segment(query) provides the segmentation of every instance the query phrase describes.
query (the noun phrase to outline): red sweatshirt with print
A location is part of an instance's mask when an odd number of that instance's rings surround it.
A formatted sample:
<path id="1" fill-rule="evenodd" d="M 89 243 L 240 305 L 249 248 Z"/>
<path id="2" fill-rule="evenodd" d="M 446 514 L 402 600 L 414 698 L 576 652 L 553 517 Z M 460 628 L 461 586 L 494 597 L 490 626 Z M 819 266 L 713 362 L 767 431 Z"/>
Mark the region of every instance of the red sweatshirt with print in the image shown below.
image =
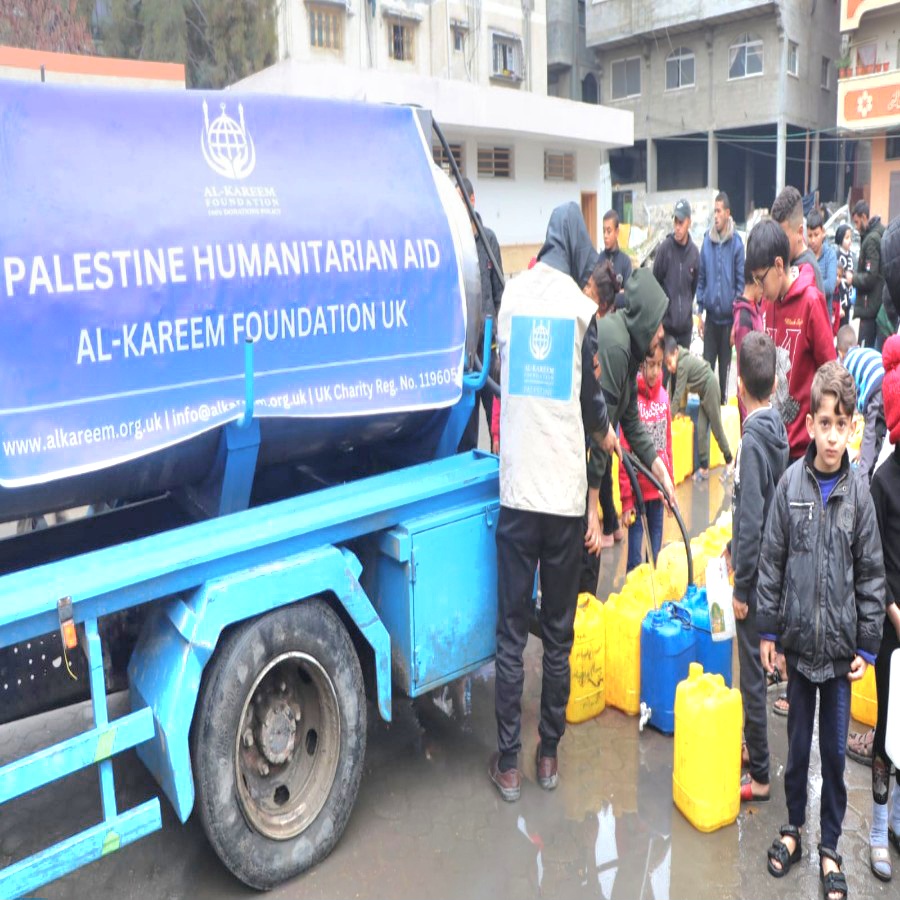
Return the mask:
<path id="1" fill-rule="evenodd" d="M 815 273 L 810 265 L 800 265 L 796 278 L 782 299 L 774 302 L 766 300 L 763 304 L 766 331 L 772 338 L 776 346 L 777 357 L 776 372 L 776 390 L 771 403 L 781 413 L 788 435 L 790 460 L 795 461 L 803 456 L 810 441 L 806 426 L 806 416 L 810 411 L 811 386 L 814 375 L 821 365 L 836 358 L 832 328 L 821 293 L 815 285 Z"/>
<path id="2" fill-rule="evenodd" d="M 662 460 L 669 474 L 673 480 L 671 413 L 668 395 L 662 384 L 661 374 L 653 388 L 648 387 L 641 372 L 637 374 L 637 395 L 639 418 L 653 439 L 658 455 Z M 634 508 L 631 485 L 623 466 L 619 467 L 619 481 L 623 512 Z M 659 493 L 639 472 L 638 481 L 644 501 L 661 499 Z M 619 437 L 624 451 L 630 449 L 623 432 Z"/>

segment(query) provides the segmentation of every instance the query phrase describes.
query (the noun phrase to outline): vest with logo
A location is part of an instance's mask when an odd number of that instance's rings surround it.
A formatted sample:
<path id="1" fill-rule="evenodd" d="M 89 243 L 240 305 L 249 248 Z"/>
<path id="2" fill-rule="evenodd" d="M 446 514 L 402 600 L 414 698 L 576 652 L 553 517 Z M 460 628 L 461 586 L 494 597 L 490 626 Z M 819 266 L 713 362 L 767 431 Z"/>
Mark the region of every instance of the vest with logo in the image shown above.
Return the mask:
<path id="1" fill-rule="evenodd" d="M 582 343 L 597 309 L 570 277 L 540 262 L 534 268 L 510 281 L 504 291 L 498 322 L 498 339 L 501 360 L 500 497 L 502 506 L 514 509 L 574 517 L 584 515 L 587 485 L 585 438 L 580 404 Z"/>

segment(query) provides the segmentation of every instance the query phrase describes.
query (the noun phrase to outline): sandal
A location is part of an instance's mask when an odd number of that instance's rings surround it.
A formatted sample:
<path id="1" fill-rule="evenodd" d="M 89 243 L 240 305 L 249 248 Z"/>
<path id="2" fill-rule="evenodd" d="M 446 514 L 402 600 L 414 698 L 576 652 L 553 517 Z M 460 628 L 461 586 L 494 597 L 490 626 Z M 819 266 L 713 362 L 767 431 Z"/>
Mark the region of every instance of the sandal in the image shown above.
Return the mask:
<path id="1" fill-rule="evenodd" d="M 781 694 L 775 701 L 773 705 L 773 712 L 777 715 L 783 717 L 787 717 L 789 712 L 789 704 L 786 694 Z"/>
<path id="2" fill-rule="evenodd" d="M 886 882 L 890 881 L 892 877 L 892 864 L 889 850 L 887 846 L 870 846 L 870 867 L 874 875 L 880 880 Z"/>
<path id="3" fill-rule="evenodd" d="M 784 841 L 777 838 L 767 852 L 767 867 L 770 874 L 774 877 L 779 878 L 783 877 L 789 872 L 792 865 L 800 861 L 802 857 L 802 844 L 799 829 L 795 826 L 788 824 L 781 826 L 779 833 L 781 838 L 789 837 L 795 840 L 796 844 L 794 851 L 790 853 Z M 779 863 L 780 868 L 776 868 L 773 863 Z"/>
<path id="4" fill-rule="evenodd" d="M 858 763 L 871 767 L 873 757 L 874 735 L 874 729 L 864 732 L 851 732 L 848 737 L 846 755 Z"/>
<path id="5" fill-rule="evenodd" d="M 755 802 L 760 803 L 769 801 L 771 792 L 771 787 L 769 794 L 761 795 L 753 794 L 751 775 L 748 774 L 741 779 L 740 792 L 740 798 L 741 802 Z"/>
<path id="6" fill-rule="evenodd" d="M 841 869 L 843 863 L 842 856 L 835 851 L 819 844 L 818 849 L 820 857 L 820 869 L 819 873 L 823 888 L 823 900 L 846 900 L 848 893 L 848 888 L 845 875 Z M 838 870 L 825 874 L 822 864 L 823 858 L 829 858 L 837 864 Z M 841 896 L 834 898 L 831 894 L 837 894 Z"/>

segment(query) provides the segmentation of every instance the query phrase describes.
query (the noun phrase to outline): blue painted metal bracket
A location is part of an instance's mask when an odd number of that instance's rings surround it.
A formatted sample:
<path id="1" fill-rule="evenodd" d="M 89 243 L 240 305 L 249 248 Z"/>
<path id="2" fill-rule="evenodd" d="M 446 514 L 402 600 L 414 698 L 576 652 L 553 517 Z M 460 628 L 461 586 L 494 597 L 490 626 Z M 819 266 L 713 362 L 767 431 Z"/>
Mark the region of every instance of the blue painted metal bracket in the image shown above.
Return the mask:
<path id="1" fill-rule="evenodd" d="M 95 826 L 0 871 L 0 900 L 10 900 L 32 894 L 42 886 L 139 839 L 161 828 L 161 812 L 159 799 L 153 799 Z"/>
<path id="2" fill-rule="evenodd" d="M 375 654 L 377 695 L 380 714 L 387 720 L 391 719 L 390 638 L 358 580 L 362 565 L 350 551 L 326 546 L 206 583 L 185 600 L 169 600 L 146 625 L 128 668 L 133 706 L 150 706 L 156 723 L 156 739 L 140 746 L 136 752 L 164 789 L 182 823 L 189 817 L 195 798 L 189 747 L 189 734 L 204 669 L 225 627 L 311 596 L 333 593 L 359 628 Z"/>
<path id="3" fill-rule="evenodd" d="M 113 721 L 106 728 L 95 728 L 9 764 L 0 769 L 0 804 L 101 761 L 152 738 L 154 734 L 154 724 L 150 709 L 142 709 Z"/>
<path id="4" fill-rule="evenodd" d="M 485 321 L 485 328 L 482 357 L 483 361 L 481 370 L 477 372 L 468 372 L 463 377 L 463 392 L 461 398 L 451 411 L 439 441 L 436 456 L 442 458 L 455 454 L 461 438 L 477 401 L 477 393 L 485 386 L 490 366 L 490 354 L 493 332 L 493 318 L 489 316 Z"/>

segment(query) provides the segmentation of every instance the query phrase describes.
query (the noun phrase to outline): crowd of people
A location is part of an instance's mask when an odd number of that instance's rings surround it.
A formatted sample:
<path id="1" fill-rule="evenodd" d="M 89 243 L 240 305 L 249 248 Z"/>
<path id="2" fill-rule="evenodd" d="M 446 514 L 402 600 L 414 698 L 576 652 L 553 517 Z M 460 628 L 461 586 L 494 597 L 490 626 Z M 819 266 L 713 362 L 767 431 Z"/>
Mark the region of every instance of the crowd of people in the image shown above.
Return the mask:
<path id="1" fill-rule="evenodd" d="M 734 225 L 727 194 L 717 194 L 712 223 L 699 249 L 691 238 L 691 206 L 685 199 L 674 206 L 673 229 L 659 247 L 652 269 L 635 269 L 618 244 L 618 216 L 612 210 L 603 218 L 603 250 L 594 249 L 578 206 L 572 202 L 553 210 L 543 245 L 529 270 L 509 281 L 495 303 L 500 394 L 490 417 L 493 450 L 500 456 L 496 681 L 497 752 L 491 757 L 488 774 L 504 800 L 516 801 L 521 791 L 523 656 L 532 618 L 535 570 L 539 571 L 543 668 L 538 738 L 534 751 L 537 783 L 549 791 L 559 783 L 558 746 L 564 732 L 577 594 L 596 590 L 600 553 L 628 533 L 628 569 L 645 560 L 644 526 L 650 555 L 659 553 L 665 507 L 676 504 L 672 479 L 672 414 L 684 408 L 688 392 L 699 395 L 697 481 L 709 478 L 709 430 L 726 460 L 724 479 L 733 478 L 733 538 L 726 555 L 734 577 L 734 606 L 745 734 L 741 799 L 761 802 L 771 797 L 766 692 L 770 684 L 786 680 L 786 694 L 775 704 L 787 717 L 789 751 L 784 781 L 788 820 L 767 852 L 768 872 L 782 878 L 800 857 L 817 701 L 822 780 L 819 856 L 826 899 L 840 900 L 848 895 L 838 844 L 847 801 L 843 778 L 850 713 L 850 685 L 874 665 L 878 696 L 878 723 L 872 735 L 851 737 L 871 750 L 873 801 L 869 864 L 877 878 L 891 878 L 890 844 L 900 853 L 900 774 L 889 798 L 892 763 L 885 750 L 890 655 L 900 639 L 900 447 L 877 467 L 885 434 L 900 445 L 900 338 L 894 297 L 900 297 L 900 218 L 886 230 L 863 200 L 853 208 L 853 223 L 861 238 L 859 258 L 853 258 L 851 229 L 843 225 L 830 242 L 820 210 L 804 213 L 800 192 L 787 186 L 743 242 Z M 636 521 L 630 484 L 622 480 L 622 522 L 615 517 L 610 480 L 611 458 L 627 448 L 652 472 L 662 491 L 643 479 L 646 521 Z M 737 393 L 742 435 L 738 448 L 729 447 L 719 410 L 727 402 L 733 350 L 737 359 Z M 866 421 L 860 459 L 852 464 L 847 451 L 857 414 Z M 703 340 L 703 358 L 690 352 L 695 328 Z"/>

